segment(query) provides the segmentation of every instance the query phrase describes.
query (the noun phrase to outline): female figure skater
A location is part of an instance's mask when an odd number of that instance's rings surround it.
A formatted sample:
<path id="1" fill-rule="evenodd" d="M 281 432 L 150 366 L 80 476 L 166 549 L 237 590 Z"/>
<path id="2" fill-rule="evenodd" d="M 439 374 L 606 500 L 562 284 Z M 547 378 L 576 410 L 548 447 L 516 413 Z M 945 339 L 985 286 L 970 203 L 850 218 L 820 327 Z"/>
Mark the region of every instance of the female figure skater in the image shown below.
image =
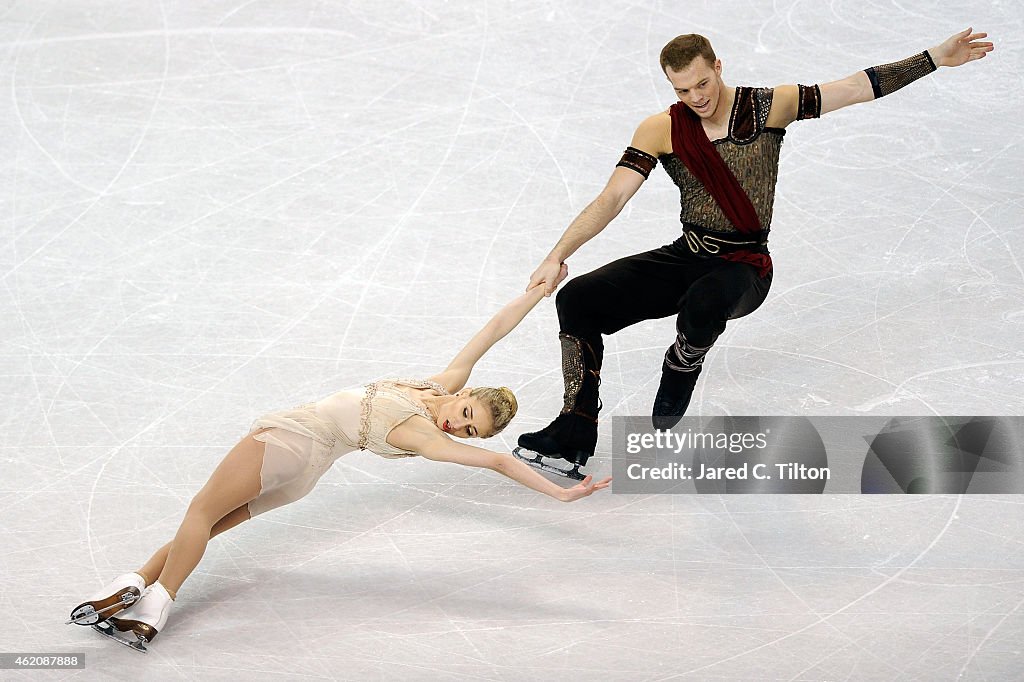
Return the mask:
<path id="1" fill-rule="evenodd" d="M 190 504 L 174 539 L 156 551 L 140 570 L 119 577 L 72 611 L 70 622 L 89 626 L 141 652 L 164 627 L 177 590 L 198 564 L 211 538 L 257 515 L 304 497 L 339 456 L 364 448 L 388 459 L 420 455 L 432 460 L 492 469 L 544 494 L 566 502 L 580 499 L 608 486 L 610 477 L 594 484 L 589 476 L 573 488 L 561 488 L 515 458 L 461 443 L 454 439 L 491 437 L 508 425 L 518 406 L 509 388 L 464 388 L 476 362 L 498 341 L 514 328 L 544 295 L 544 287 L 537 287 L 511 301 L 478 332 L 441 373 L 424 380 L 382 380 L 358 389 L 341 391 L 316 402 L 258 417 L 245 437 L 231 449 Z"/>

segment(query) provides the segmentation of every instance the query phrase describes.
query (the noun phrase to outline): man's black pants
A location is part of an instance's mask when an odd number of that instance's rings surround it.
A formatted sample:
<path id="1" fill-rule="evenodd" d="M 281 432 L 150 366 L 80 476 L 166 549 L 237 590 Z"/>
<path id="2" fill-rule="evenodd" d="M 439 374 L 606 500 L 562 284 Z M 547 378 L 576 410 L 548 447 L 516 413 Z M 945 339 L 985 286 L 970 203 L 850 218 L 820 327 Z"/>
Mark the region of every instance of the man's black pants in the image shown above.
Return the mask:
<path id="1" fill-rule="evenodd" d="M 591 343 L 599 361 L 603 354 L 602 334 L 612 334 L 639 321 L 676 316 L 676 327 L 693 346 L 711 346 L 724 329 L 727 321 L 747 315 L 759 307 L 767 295 L 771 283 L 772 272 L 761 278 L 753 265 L 716 258 L 698 258 L 689 251 L 684 240 L 657 249 L 616 260 L 589 273 L 573 278 L 560 289 L 556 297 L 556 305 L 561 331 Z"/>

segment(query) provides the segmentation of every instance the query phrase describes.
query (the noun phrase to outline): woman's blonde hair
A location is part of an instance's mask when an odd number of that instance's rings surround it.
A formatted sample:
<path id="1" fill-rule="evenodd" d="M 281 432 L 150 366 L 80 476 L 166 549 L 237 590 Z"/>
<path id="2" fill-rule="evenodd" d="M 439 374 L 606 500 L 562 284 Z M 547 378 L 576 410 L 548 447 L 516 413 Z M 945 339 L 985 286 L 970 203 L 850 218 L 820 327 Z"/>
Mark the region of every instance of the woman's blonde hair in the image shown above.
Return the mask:
<path id="1" fill-rule="evenodd" d="M 499 433 L 504 429 L 516 414 L 518 407 L 516 399 L 512 391 L 506 387 L 493 388 L 489 387 L 479 387 L 471 390 L 468 396 L 477 398 L 490 409 L 493 422 L 493 432 L 486 437 L 490 437 Z"/>

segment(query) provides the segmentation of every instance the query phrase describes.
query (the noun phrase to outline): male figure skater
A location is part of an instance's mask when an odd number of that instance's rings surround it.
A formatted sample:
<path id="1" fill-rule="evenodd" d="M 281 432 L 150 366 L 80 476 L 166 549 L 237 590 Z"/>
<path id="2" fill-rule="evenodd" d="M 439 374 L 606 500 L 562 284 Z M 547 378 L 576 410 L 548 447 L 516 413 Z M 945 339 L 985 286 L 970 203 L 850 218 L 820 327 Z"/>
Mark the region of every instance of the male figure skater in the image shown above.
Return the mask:
<path id="1" fill-rule="evenodd" d="M 527 289 L 543 285 L 549 296 L 567 274 L 559 269 L 570 255 L 605 228 L 641 186 L 659 161 L 680 190 L 682 236 L 670 245 L 614 261 L 568 282 L 556 296 L 565 389 L 562 412 L 544 430 L 521 435 L 515 454 L 535 467 L 575 478 L 596 449 L 599 380 L 603 354 L 602 334 L 610 334 L 643 320 L 676 316 L 676 337 L 664 356 L 661 379 L 653 407 L 653 425 L 661 430 L 673 427 L 686 411 L 705 356 L 728 322 L 757 310 L 767 295 L 772 277 L 772 261 L 767 247 L 781 145 L 786 127 L 793 121 L 818 117 L 844 107 L 886 96 L 941 67 L 956 67 L 982 58 L 994 48 L 991 42 L 977 42 L 988 35 L 968 28 L 934 47 L 897 62 L 872 67 L 840 80 L 818 85 L 781 85 L 774 88 L 732 87 L 722 82 L 722 65 L 707 39 L 695 33 L 676 37 L 663 48 L 659 61 L 680 102 L 642 121 L 603 191 L 577 216 L 530 278 Z M 568 470 L 545 463 L 541 457 L 562 458 L 574 466 Z M 520 453 L 524 449 L 537 453 L 532 459 Z"/>

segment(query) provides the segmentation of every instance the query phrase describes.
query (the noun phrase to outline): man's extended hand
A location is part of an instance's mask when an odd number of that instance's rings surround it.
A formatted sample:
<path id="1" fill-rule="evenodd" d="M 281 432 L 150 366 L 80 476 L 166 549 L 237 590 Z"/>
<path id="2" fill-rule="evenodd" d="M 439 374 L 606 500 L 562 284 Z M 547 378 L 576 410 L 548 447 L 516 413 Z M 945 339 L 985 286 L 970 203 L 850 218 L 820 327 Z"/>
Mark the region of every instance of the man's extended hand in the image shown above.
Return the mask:
<path id="1" fill-rule="evenodd" d="M 928 50 L 936 66 L 956 67 L 982 58 L 994 49 L 994 44 L 990 42 L 975 42 L 979 39 L 987 37 L 987 33 L 972 33 L 973 28 L 969 28 L 952 36 L 941 44 Z"/>
<path id="2" fill-rule="evenodd" d="M 567 276 L 568 272 L 567 266 L 564 262 L 560 263 L 551 260 L 545 259 L 531 276 L 529 283 L 526 289 L 528 291 L 539 285 L 545 285 L 545 296 L 548 297 Z"/>

